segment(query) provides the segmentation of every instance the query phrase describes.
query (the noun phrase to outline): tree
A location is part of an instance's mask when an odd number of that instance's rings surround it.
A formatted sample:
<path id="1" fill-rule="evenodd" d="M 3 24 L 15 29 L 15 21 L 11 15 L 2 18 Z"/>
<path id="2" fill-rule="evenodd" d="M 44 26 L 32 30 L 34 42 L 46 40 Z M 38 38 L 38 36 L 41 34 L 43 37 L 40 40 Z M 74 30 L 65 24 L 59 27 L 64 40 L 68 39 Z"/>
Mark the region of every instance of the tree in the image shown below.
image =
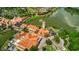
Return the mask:
<path id="1" fill-rule="evenodd" d="M 42 50 L 45 51 L 46 51 L 46 47 L 42 47 Z"/>
<path id="2" fill-rule="evenodd" d="M 52 45 L 52 41 L 49 39 L 47 40 L 46 41 L 47 46 L 48 45 Z"/>
<path id="3" fill-rule="evenodd" d="M 68 12 L 72 15 L 79 15 L 79 9 L 78 8 L 66 7 L 68 8 L 63 9 Z"/>
<path id="4" fill-rule="evenodd" d="M 56 34 L 54 37 L 55 42 L 60 43 L 60 40 L 58 36 Z"/>
<path id="5" fill-rule="evenodd" d="M 25 50 L 24 48 L 24 51 L 28 51 L 27 47 Z"/>
<path id="6" fill-rule="evenodd" d="M 36 46 L 32 46 L 30 49 L 30 51 L 38 51 L 38 47 Z"/>

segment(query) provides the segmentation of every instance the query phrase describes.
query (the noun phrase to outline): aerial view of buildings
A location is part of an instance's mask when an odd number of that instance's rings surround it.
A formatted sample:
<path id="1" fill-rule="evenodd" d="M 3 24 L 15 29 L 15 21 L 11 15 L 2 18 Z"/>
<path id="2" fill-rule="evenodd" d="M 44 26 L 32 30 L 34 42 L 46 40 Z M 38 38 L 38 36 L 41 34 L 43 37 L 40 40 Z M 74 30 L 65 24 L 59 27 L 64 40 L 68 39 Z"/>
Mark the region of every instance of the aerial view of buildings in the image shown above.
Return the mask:
<path id="1" fill-rule="evenodd" d="M 0 51 L 78 51 L 79 49 L 79 13 L 78 15 L 79 11 L 79 8 L 75 8 L 67 7 L 65 8 L 61 7 L 63 8 L 51 7 L 38 7 L 34 8 L 30 7 L 3 7 L 4 8 L 0 8 Z"/>

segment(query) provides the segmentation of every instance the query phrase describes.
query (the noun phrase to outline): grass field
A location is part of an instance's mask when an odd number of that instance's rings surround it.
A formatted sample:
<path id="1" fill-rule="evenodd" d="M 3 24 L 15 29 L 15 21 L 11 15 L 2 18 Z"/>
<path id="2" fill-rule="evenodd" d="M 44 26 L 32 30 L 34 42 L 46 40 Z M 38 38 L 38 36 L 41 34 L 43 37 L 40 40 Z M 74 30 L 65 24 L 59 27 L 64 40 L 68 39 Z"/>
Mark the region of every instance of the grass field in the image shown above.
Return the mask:
<path id="1" fill-rule="evenodd" d="M 10 40 L 10 37 L 11 39 L 14 34 L 16 32 L 10 29 L 7 30 L 3 31 L 1 31 L 0 38 L 0 48 L 4 45 L 7 40 Z"/>

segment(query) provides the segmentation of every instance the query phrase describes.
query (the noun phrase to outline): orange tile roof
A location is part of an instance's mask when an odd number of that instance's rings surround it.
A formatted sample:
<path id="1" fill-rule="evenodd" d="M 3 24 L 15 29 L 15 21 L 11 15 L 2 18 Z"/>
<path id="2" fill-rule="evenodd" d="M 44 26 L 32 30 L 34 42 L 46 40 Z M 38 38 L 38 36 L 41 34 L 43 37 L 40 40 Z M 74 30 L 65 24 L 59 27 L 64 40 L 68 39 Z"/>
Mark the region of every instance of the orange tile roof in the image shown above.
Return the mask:
<path id="1" fill-rule="evenodd" d="M 37 38 L 24 39 L 19 42 L 19 45 L 23 46 L 23 47 L 28 48 L 28 49 L 31 48 L 33 45 L 36 45 L 39 42 L 36 40 L 35 39 L 37 39 Z M 34 39 L 34 40 L 33 40 Z"/>
<path id="2" fill-rule="evenodd" d="M 47 29 L 45 29 L 41 28 L 41 30 L 40 28 L 38 33 L 40 33 L 45 34 L 49 32 Z"/>
<path id="3" fill-rule="evenodd" d="M 20 36 L 22 36 L 26 34 L 26 32 L 22 31 L 18 34 L 20 34 Z"/>
<path id="4" fill-rule="evenodd" d="M 18 18 L 14 18 L 14 20 L 19 21 L 21 21 L 25 19 L 25 17 L 16 17 Z"/>
<path id="5" fill-rule="evenodd" d="M 11 21 L 12 24 L 16 24 L 16 23 L 21 21 L 25 19 L 25 17 L 14 17 Z"/>
<path id="6" fill-rule="evenodd" d="M 31 34 L 30 32 L 30 37 L 36 37 L 38 35 L 36 33 L 32 32 Z"/>
<path id="7" fill-rule="evenodd" d="M 26 39 L 29 39 L 30 35 L 29 37 L 29 34 L 27 34 L 23 36 L 25 40 Z"/>
<path id="8" fill-rule="evenodd" d="M 36 45 L 38 42 L 38 37 L 35 33 L 31 33 L 31 34 L 28 33 L 24 35 L 22 40 L 18 43 L 19 45 L 20 47 L 20 45 L 24 47 L 29 49 L 30 48 L 32 47 L 30 46 Z"/>
<path id="9" fill-rule="evenodd" d="M 32 37 L 30 40 L 34 41 L 38 39 L 38 37 Z"/>
<path id="10" fill-rule="evenodd" d="M 26 33 L 24 31 L 20 31 L 22 32 L 16 34 L 15 37 L 17 39 L 21 38 L 20 37 L 25 35 Z"/>
<path id="11" fill-rule="evenodd" d="M 11 20 L 12 25 L 13 24 L 16 24 L 16 21 L 15 20 Z"/>
<path id="12" fill-rule="evenodd" d="M 39 28 L 35 26 L 30 24 L 31 25 L 27 25 L 28 28 L 31 28 L 39 31 L 37 33 L 35 32 L 27 32 L 29 33 L 23 32 L 23 31 L 19 33 L 20 37 L 22 34 L 23 36 L 22 40 L 18 43 L 20 47 L 21 46 L 22 46 L 29 49 L 30 48 L 34 45 L 36 45 L 38 42 L 39 34 L 41 33 L 42 34 L 46 34 L 50 32 L 48 30 L 43 28 L 39 29 Z M 17 36 L 18 38 L 18 35 Z"/>
<path id="13" fill-rule="evenodd" d="M 24 47 L 27 47 L 28 42 L 28 38 L 26 41 L 26 39 L 22 39 L 24 40 L 21 40 L 18 44 Z"/>
<path id="14" fill-rule="evenodd" d="M 29 24 L 31 25 L 29 25 L 26 27 L 36 30 L 40 29 L 36 26 L 34 25 Z"/>
<path id="15" fill-rule="evenodd" d="M 19 33 L 18 32 L 15 36 L 16 39 L 19 39 L 20 37 Z"/>

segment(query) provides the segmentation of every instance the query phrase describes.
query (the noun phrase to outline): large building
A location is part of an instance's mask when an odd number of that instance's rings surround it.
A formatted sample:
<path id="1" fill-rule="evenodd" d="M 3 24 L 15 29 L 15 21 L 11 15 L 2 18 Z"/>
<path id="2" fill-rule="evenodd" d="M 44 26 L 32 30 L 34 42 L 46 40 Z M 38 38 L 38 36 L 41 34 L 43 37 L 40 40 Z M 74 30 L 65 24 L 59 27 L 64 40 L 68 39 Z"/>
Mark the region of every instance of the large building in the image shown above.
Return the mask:
<path id="1" fill-rule="evenodd" d="M 27 49 L 25 48 L 29 49 L 33 46 L 37 46 L 41 43 L 38 41 L 40 41 L 42 37 L 46 37 L 43 35 L 49 34 L 49 31 L 46 29 L 37 27 L 37 26 L 29 24 L 30 25 L 26 25 L 26 28 L 29 30 L 27 32 L 23 31 L 21 31 L 21 32 L 16 34 L 15 36 L 15 40 L 14 44 L 17 49 L 22 50 Z"/>

